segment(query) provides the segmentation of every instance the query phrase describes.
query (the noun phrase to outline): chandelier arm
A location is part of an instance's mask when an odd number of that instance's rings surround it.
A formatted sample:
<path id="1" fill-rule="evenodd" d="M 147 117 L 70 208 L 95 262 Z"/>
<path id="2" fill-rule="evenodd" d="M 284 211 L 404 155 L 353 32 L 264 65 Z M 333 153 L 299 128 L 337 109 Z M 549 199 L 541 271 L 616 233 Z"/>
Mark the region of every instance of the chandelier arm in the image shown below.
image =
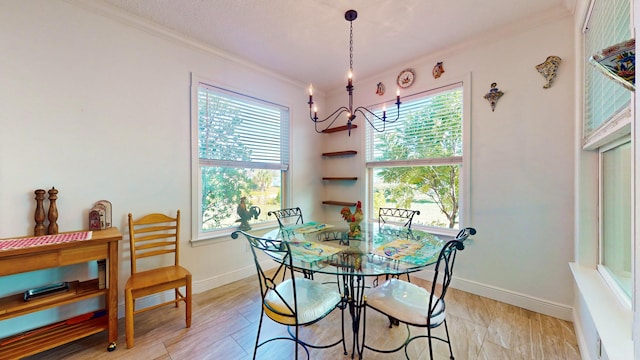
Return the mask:
<path id="1" fill-rule="evenodd" d="M 342 106 L 334 111 L 334 112 L 325 118 L 321 120 L 318 119 L 317 114 L 316 115 L 312 114 L 311 109 L 310 112 L 310 119 L 315 123 L 319 123 L 324 122 L 328 120 L 333 117 L 334 117 L 333 121 L 332 122 L 336 120 L 338 116 L 344 112 L 349 112 L 348 108 L 344 106 Z"/>
<path id="2" fill-rule="evenodd" d="M 335 111 L 330 115 L 326 118 L 322 120 L 316 120 L 318 121 L 312 119 L 314 122 L 315 131 L 318 133 L 322 133 L 326 130 L 332 127 L 333 125 L 340 116 L 342 114 L 349 111 L 348 110 L 347 108 L 343 106 Z M 325 126 L 319 130 L 318 129 L 318 123 L 323 122 L 328 120 L 331 119 L 331 121 Z"/>
<path id="3" fill-rule="evenodd" d="M 357 107 L 354 112 L 354 114 L 359 112 L 366 120 L 373 129 L 378 132 L 384 132 L 386 127 L 386 123 L 393 123 L 399 120 L 399 104 L 397 107 L 397 114 L 395 119 L 387 119 L 386 114 L 381 117 L 377 115 L 367 108 L 362 106 Z M 375 124 L 375 121 L 382 122 L 382 128 L 377 127 Z"/>

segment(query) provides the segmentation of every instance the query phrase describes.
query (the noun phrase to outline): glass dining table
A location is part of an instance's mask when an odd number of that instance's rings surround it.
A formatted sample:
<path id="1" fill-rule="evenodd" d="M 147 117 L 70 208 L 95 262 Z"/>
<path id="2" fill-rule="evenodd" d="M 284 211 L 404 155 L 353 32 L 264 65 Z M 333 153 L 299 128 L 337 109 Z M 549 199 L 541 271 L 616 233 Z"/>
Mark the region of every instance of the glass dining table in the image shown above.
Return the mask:
<path id="1" fill-rule="evenodd" d="M 335 275 L 335 281 L 340 290 L 345 296 L 347 307 L 351 317 L 353 334 L 352 359 L 356 351 L 360 352 L 359 345 L 361 340 L 360 324 L 364 298 L 365 288 L 376 284 L 379 276 L 387 277 L 398 276 L 419 271 L 432 264 L 436 263 L 441 249 L 453 236 L 436 235 L 420 230 L 414 230 L 388 225 L 380 227 L 377 222 L 361 223 L 361 234 L 355 237 L 349 235 L 349 228 L 346 226 L 317 223 L 312 222 L 270 231 L 263 238 L 285 240 L 290 245 L 293 267 L 312 279 L 315 273 Z"/>

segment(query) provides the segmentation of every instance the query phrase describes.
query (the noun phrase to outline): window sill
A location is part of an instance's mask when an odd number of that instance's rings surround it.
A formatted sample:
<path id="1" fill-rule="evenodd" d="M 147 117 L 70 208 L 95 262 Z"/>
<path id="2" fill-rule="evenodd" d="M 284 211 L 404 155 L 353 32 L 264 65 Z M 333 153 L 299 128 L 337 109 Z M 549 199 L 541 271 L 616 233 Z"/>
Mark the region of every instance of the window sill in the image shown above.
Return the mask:
<path id="1" fill-rule="evenodd" d="M 202 236 L 197 238 L 190 241 L 192 247 L 206 246 L 207 245 L 229 241 L 235 241 L 231 237 L 231 233 L 235 232 L 238 228 L 231 228 L 208 233 L 202 234 Z M 269 231 L 278 228 L 277 222 L 269 222 L 271 223 L 255 224 L 250 231 L 252 234 L 260 236 Z"/>
<path id="2" fill-rule="evenodd" d="M 609 359 L 633 359 L 632 322 L 633 317 L 631 309 L 624 306 L 614 294 L 598 273 L 596 269 L 588 268 L 574 263 L 570 263 L 570 267 L 580 294 L 584 300 L 602 343 Z"/>

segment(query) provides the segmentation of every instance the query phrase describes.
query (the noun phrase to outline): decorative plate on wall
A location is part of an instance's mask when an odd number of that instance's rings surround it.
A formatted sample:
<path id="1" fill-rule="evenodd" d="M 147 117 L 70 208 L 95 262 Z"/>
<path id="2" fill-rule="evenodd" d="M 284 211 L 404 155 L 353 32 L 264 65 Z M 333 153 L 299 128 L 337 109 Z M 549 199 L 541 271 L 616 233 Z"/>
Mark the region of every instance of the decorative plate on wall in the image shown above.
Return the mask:
<path id="1" fill-rule="evenodd" d="M 627 90 L 635 91 L 635 39 L 631 39 L 608 47 L 593 55 L 588 61 L 607 76 L 623 85 Z"/>
<path id="2" fill-rule="evenodd" d="M 413 69 L 409 68 L 408 69 L 402 70 L 398 76 L 397 78 L 397 82 L 398 86 L 402 88 L 406 88 L 410 87 L 413 83 L 415 79 L 415 72 Z"/>

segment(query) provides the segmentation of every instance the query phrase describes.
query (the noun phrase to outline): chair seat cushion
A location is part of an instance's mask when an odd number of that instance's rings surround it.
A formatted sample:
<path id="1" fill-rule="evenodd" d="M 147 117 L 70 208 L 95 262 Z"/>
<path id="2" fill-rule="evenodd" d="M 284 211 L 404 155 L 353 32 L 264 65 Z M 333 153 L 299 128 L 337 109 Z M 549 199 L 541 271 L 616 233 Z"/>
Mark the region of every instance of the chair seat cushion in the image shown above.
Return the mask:
<path id="1" fill-rule="evenodd" d="M 332 311 L 341 302 L 341 295 L 333 286 L 324 284 L 305 278 L 296 278 L 295 283 L 297 299 L 298 320 L 298 324 L 302 325 L 312 323 L 322 318 Z M 268 291 L 264 299 L 264 311 L 270 318 L 277 322 L 288 325 L 295 325 L 295 319 L 292 317 L 293 313 L 286 305 L 287 303 L 292 309 L 294 305 L 293 296 L 293 281 L 290 278 L 277 285 L 275 290 Z"/>
<path id="2" fill-rule="evenodd" d="M 427 326 L 429 299 L 431 295 L 429 291 L 414 284 L 401 280 L 393 278 L 386 281 L 381 285 L 377 287 L 369 289 L 365 294 L 366 298 L 366 305 L 376 309 L 381 312 L 402 322 L 422 326 Z M 444 301 L 434 296 L 434 310 L 431 316 L 432 317 L 430 327 L 435 327 L 440 325 L 444 320 L 446 315 Z"/>
<path id="3" fill-rule="evenodd" d="M 141 289 L 154 287 L 160 284 L 168 284 L 167 288 L 171 288 L 170 282 L 181 281 L 191 274 L 188 270 L 181 266 L 167 266 L 159 268 L 143 271 L 132 274 L 126 283 L 125 289 Z"/>

